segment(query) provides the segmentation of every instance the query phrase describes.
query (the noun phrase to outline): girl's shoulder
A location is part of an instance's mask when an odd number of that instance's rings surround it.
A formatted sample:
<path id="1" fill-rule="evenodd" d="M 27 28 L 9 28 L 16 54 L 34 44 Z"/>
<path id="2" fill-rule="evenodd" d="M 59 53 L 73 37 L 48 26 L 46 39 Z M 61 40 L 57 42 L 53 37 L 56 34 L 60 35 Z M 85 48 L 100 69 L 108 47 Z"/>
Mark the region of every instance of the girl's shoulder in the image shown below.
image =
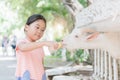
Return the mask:
<path id="1" fill-rule="evenodd" d="M 23 39 L 19 39 L 17 42 L 17 44 L 29 42 L 28 41 L 26 38 L 21 38 Z"/>
<path id="2" fill-rule="evenodd" d="M 28 42 L 25 38 L 21 38 L 23 39 L 18 39 L 16 45 L 16 50 L 19 50 L 18 46 L 20 45 L 18 44 L 24 44 Z"/>

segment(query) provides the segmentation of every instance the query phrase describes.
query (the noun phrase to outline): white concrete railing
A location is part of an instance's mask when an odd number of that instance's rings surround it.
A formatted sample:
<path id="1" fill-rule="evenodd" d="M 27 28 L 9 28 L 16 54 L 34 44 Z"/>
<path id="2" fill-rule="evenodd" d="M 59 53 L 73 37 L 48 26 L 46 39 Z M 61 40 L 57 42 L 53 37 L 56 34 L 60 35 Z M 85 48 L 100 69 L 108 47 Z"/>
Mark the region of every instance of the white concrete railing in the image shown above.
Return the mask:
<path id="1" fill-rule="evenodd" d="M 118 71 L 119 67 L 118 69 L 118 64 L 117 60 L 111 57 L 107 51 L 103 51 L 98 49 L 95 49 L 94 52 L 94 71 L 93 78 L 95 78 L 95 80 L 119 80 L 118 78 L 119 76 Z"/>
<path id="2" fill-rule="evenodd" d="M 94 72 L 90 80 L 116 80 L 120 80 L 119 78 L 120 74 L 119 71 L 120 73 L 120 66 L 119 68 L 120 62 L 120 61 L 117 60 L 111 57 L 107 51 L 103 51 L 99 49 L 95 49 L 90 51 L 85 49 L 86 52 L 89 53 L 93 54 L 94 56 L 94 64 L 93 62 L 94 70 L 93 68 Z M 58 79 L 52 79 L 55 80 L 60 80 L 58 76 Z M 83 79 L 85 80 L 89 80 L 90 79 Z M 73 79 L 76 80 L 78 79 Z"/>

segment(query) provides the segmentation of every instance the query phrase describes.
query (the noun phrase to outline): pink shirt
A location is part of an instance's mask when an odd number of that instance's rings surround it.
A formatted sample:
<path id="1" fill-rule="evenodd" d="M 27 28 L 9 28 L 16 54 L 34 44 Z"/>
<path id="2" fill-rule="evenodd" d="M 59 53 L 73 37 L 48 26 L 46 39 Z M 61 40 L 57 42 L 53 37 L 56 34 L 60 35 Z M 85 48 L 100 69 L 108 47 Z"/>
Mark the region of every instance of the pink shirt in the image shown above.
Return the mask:
<path id="1" fill-rule="evenodd" d="M 17 61 L 16 76 L 17 77 L 21 77 L 26 73 L 24 72 L 28 71 L 30 75 L 30 79 L 37 80 L 47 80 L 42 78 L 45 77 L 44 67 L 43 64 L 44 52 L 42 48 L 38 48 L 30 51 L 26 51 L 24 52 L 20 51 L 18 47 L 16 47 L 16 51 Z M 25 39 L 21 41 L 17 44 L 23 43 L 27 43 L 31 42 L 26 39 Z"/>

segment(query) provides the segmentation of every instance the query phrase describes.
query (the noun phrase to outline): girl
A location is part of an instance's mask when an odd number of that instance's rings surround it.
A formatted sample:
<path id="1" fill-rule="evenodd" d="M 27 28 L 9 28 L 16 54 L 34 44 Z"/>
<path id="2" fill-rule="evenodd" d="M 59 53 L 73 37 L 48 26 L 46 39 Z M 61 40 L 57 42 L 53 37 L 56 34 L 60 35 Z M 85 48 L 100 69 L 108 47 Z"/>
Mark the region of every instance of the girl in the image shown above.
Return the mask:
<path id="1" fill-rule="evenodd" d="M 54 49 L 58 49 L 59 45 L 58 43 L 50 41 L 44 41 L 40 42 L 40 40 L 38 43 L 37 39 L 38 41 L 43 35 L 46 28 L 46 21 L 44 17 L 42 15 L 38 14 L 33 14 L 35 15 L 30 16 L 27 21 L 24 29 L 26 35 L 25 39 L 21 40 L 17 45 L 16 49 L 17 63 L 16 74 L 17 80 L 47 80 L 46 77 L 43 65 L 43 62 L 44 52 L 42 48 L 43 46 L 47 46 Z"/>

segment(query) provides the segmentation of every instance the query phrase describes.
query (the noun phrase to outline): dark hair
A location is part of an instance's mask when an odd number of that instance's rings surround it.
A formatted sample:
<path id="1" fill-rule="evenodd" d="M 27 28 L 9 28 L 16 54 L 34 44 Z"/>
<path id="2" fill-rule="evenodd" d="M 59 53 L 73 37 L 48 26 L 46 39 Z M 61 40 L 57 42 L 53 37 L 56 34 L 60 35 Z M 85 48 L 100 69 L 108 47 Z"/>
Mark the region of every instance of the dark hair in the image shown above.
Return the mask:
<path id="1" fill-rule="evenodd" d="M 26 24 L 29 25 L 34 22 L 40 19 L 41 21 L 42 19 L 45 23 L 46 25 L 46 19 L 44 18 L 45 17 L 40 14 L 34 14 L 30 16 L 27 21 Z"/>

